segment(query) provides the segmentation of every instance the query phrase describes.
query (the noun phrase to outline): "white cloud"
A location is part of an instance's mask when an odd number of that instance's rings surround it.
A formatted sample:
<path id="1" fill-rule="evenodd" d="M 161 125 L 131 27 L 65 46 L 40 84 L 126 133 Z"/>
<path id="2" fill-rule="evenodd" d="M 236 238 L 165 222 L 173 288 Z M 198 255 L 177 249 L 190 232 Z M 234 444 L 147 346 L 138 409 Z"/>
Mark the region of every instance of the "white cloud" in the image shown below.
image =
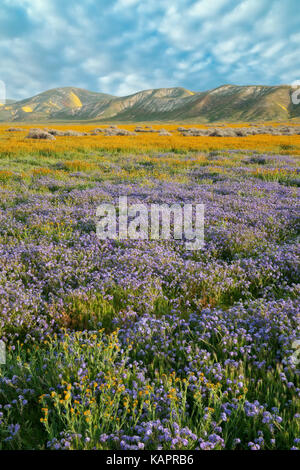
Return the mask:
<path id="1" fill-rule="evenodd" d="M 199 0 L 201 1 L 196 1 L 194 5 L 189 9 L 185 12 L 192 18 L 196 17 L 199 19 L 205 19 L 213 17 L 214 18 L 220 11 L 224 6 L 228 5 L 228 0 Z"/>
<path id="2" fill-rule="evenodd" d="M 116 5 L 115 8 L 118 9 L 126 8 L 130 7 L 135 6 L 139 3 L 140 3 L 140 0 L 118 0 Z"/>
<path id="3" fill-rule="evenodd" d="M 66 85 L 73 85 L 120 95 L 127 94 L 146 88 L 169 86 L 182 86 L 196 90 L 209 89 L 230 81 L 245 84 L 249 81 L 270 84 L 300 78 L 295 75 L 299 67 L 299 48 L 300 38 L 294 6 L 298 5 L 297 0 L 240 0 L 160 0 L 160 2 L 136 0 L 63 0 L 3 0 L 1 4 L 0 27 L 1 80 L 6 81 L 9 97 L 16 98 L 24 97 L 51 87 Z M 14 27 L 5 34 L 5 18 L 16 14 Z M 12 6 L 22 12 L 21 21 Z M 26 29 L 21 22 L 26 20 Z"/>

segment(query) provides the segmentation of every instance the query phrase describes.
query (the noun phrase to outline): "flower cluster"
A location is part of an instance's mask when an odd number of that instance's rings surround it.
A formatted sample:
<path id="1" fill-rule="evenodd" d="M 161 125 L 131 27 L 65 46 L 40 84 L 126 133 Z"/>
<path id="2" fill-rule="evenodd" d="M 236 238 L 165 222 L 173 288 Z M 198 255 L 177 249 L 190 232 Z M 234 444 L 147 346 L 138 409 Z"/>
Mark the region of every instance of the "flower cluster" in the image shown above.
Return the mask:
<path id="1" fill-rule="evenodd" d="M 300 389 L 294 345 L 299 335 L 299 261 L 296 158 L 291 156 L 222 154 L 212 152 L 206 155 L 157 154 L 150 156 L 101 156 L 100 161 L 83 164 L 77 155 L 73 163 L 57 162 L 50 171 L 36 171 L 30 178 L 4 174 L 0 195 L 0 334 L 6 345 L 6 364 L 0 366 L 0 449 L 46 448 L 55 449 L 200 449 L 299 449 L 299 409 Z M 113 202 L 125 194 L 130 203 L 158 204 L 205 203 L 205 248 L 199 251 L 187 251 L 183 240 L 102 240 L 96 237 L 96 207 L 104 201 Z M 124 171 L 133 178 L 124 182 Z"/>

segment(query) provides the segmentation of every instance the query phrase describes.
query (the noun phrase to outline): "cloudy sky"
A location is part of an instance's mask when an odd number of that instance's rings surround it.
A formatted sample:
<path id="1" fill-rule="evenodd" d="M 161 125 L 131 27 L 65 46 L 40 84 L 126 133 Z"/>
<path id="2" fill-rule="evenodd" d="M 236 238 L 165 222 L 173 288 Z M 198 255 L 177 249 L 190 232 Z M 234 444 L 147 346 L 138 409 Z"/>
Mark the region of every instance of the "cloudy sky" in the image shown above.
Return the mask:
<path id="1" fill-rule="evenodd" d="M 272 84 L 291 83 L 300 78 L 300 45 L 299 0 L 40 0 L 1 0 L 0 11 L 0 78 L 6 85 L 8 98 L 22 99 L 50 88 L 65 86 L 75 86 L 118 95 L 126 95 L 142 89 L 165 87 L 182 86 L 192 90 L 201 91 L 227 83 L 240 84 Z"/>

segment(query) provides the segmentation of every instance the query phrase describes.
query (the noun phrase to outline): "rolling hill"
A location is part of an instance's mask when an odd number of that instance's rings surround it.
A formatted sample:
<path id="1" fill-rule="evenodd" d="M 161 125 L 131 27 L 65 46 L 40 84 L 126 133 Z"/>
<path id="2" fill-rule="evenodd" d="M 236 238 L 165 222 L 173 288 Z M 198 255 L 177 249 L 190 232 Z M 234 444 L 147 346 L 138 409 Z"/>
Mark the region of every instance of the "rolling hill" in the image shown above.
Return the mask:
<path id="1" fill-rule="evenodd" d="M 183 88 L 166 88 L 145 90 L 125 97 L 118 97 L 107 94 L 89 91 L 73 87 L 58 88 L 46 91 L 35 96 L 21 101 L 10 101 L 0 106 L 0 121 L 8 122 L 15 121 L 26 122 L 67 121 L 72 120 L 85 121 L 189 121 L 198 122 L 235 121 L 254 121 L 287 120 L 300 117 L 300 106 L 293 105 L 291 101 L 292 88 L 286 85 L 276 86 L 247 86 L 225 85 L 214 89 L 203 92 L 193 92 Z"/>

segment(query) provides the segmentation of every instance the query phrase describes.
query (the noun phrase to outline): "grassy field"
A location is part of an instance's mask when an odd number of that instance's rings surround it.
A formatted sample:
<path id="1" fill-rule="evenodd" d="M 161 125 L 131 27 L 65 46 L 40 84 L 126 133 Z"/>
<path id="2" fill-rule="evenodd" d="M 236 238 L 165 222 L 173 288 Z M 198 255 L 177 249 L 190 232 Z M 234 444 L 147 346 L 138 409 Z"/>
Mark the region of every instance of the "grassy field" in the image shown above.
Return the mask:
<path id="1" fill-rule="evenodd" d="M 299 174 L 300 136 L 184 137 L 177 132 L 177 125 L 153 125 L 172 131 L 172 137 L 159 135 L 58 137 L 55 141 L 25 139 L 27 132 L 7 132 L 8 125 L 0 125 L 0 335 L 6 346 L 6 364 L 0 365 L 0 449 L 300 449 L 300 388 L 295 341 L 299 336 Z M 120 195 L 126 195 L 130 203 L 205 203 L 205 247 L 199 251 L 186 251 L 183 241 L 111 240 L 101 241 L 96 236 L 96 207 L 103 202 L 115 202 Z M 94 126 L 50 125 L 56 128 L 90 131 Z M 119 126 L 133 130 L 133 126 Z"/>
<path id="2" fill-rule="evenodd" d="M 95 151 L 130 152 L 137 154 L 144 152 L 151 153 L 158 150 L 163 151 L 172 151 L 176 153 L 182 153 L 203 151 L 205 152 L 219 150 L 246 150 L 262 152 L 267 151 L 296 155 L 300 155 L 300 135 L 287 135 L 275 136 L 266 134 L 243 137 L 208 137 L 204 138 L 194 137 L 186 138 L 177 131 L 178 125 L 153 125 L 154 130 L 163 128 L 172 133 L 172 137 L 163 136 L 153 133 L 141 133 L 135 136 L 116 136 L 112 138 L 100 135 L 76 137 L 60 137 L 55 141 L 49 141 L 25 139 L 28 129 L 34 127 L 54 127 L 59 130 L 73 129 L 78 131 L 89 132 L 95 129 L 96 125 L 75 125 L 74 123 L 61 125 L 51 124 L 31 124 L 26 126 L 23 122 L 20 126 L 24 128 L 24 132 L 11 133 L 6 131 L 12 124 L 0 125 L 0 136 L 1 154 L 9 156 L 29 153 L 42 156 L 56 155 L 60 158 L 64 155 L 70 156 L 70 152 L 82 153 Z M 120 125 L 121 128 L 133 131 L 136 125 Z M 230 124 L 229 127 L 246 127 L 250 124 Z M 196 128 L 204 128 L 207 126 L 195 125 Z M 269 125 L 276 126 L 276 122 Z"/>

